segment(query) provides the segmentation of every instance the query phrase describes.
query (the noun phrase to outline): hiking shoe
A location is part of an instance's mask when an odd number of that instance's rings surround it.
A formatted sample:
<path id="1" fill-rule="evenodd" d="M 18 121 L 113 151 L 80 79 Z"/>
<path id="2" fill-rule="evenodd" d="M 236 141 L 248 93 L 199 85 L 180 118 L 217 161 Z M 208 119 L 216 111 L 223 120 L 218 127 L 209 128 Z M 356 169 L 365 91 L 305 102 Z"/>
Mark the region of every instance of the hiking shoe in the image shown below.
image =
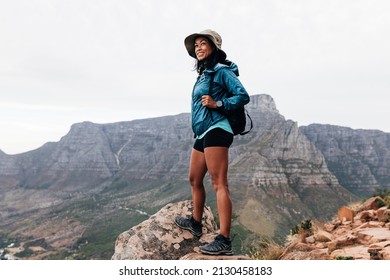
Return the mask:
<path id="1" fill-rule="evenodd" d="M 182 229 L 184 229 L 190 231 L 194 236 L 199 237 L 202 235 L 202 224 L 194 219 L 192 215 L 188 218 L 177 216 L 175 219 L 175 224 L 178 226 Z"/>
<path id="2" fill-rule="evenodd" d="M 216 236 L 214 241 L 206 245 L 202 246 L 199 247 L 201 253 L 209 255 L 233 255 L 230 238 L 227 238 L 220 234 Z"/>

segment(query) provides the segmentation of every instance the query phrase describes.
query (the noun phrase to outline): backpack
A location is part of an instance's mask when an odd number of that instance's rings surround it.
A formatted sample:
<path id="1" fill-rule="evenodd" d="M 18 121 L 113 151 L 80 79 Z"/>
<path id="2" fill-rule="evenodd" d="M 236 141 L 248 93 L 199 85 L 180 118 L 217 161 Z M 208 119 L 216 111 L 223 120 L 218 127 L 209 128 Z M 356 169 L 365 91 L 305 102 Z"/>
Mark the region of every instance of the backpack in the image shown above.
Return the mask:
<path id="1" fill-rule="evenodd" d="M 253 126 L 253 123 L 251 118 L 248 112 L 245 108 L 244 106 L 234 110 L 226 110 L 221 112 L 222 114 L 226 116 L 233 131 L 234 136 L 239 135 L 244 135 L 248 133 L 252 130 Z M 211 95 L 213 83 L 214 81 L 214 73 L 211 73 L 211 76 L 209 88 L 209 94 Z M 246 125 L 246 120 L 247 116 L 250 121 L 250 126 L 249 130 L 245 131 Z M 231 95 L 229 96 L 227 97 L 231 97 Z"/>

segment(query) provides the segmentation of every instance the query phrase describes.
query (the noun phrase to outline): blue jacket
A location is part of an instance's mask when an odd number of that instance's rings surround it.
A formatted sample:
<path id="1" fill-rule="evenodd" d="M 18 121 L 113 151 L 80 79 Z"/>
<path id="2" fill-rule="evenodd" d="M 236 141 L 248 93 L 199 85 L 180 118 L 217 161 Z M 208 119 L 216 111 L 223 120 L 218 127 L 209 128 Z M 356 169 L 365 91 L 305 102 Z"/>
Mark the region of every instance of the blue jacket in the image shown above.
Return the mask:
<path id="1" fill-rule="evenodd" d="M 201 99 L 203 95 L 207 95 L 209 91 L 211 77 L 210 73 L 214 72 L 214 80 L 211 95 L 214 101 L 222 101 L 224 105 L 224 110 L 234 110 L 247 104 L 250 100 L 249 95 L 241 83 L 238 78 L 239 73 L 237 65 L 232 62 L 230 66 L 218 63 L 213 69 L 207 69 L 200 75 L 198 77 L 194 86 L 192 94 L 192 129 L 196 136 L 200 135 L 204 132 L 211 126 L 220 121 L 226 118 L 220 111 L 204 107 L 201 103 Z"/>

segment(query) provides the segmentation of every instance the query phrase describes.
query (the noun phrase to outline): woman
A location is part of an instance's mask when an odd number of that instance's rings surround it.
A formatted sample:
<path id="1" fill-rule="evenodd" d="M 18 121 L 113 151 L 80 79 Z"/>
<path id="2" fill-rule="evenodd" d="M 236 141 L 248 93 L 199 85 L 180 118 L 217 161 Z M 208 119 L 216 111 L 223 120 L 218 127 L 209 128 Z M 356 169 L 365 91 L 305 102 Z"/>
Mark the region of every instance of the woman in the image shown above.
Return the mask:
<path id="1" fill-rule="evenodd" d="M 206 198 L 203 180 L 208 171 L 216 194 L 218 211 L 220 223 L 220 232 L 213 242 L 199 247 L 201 252 L 205 254 L 218 255 L 223 254 L 232 255 L 232 250 L 230 236 L 232 209 L 227 177 L 228 169 L 228 150 L 232 143 L 234 136 L 228 120 L 222 112 L 235 109 L 249 103 L 249 96 L 238 78 L 238 67 L 233 63 L 226 60 L 226 53 L 221 49 L 222 39 L 216 31 L 206 30 L 199 33 L 192 34 L 185 38 L 185 46 L 190 56 L 196 58 L 196 68 L 199 75 L 193 89 L 192 98 L 192 128 L 196 138 L 191 155 L 189 177 L 192 192 L 193 208 L 193 214 L 190 218 L 177 217 L 175 222 L 180 228 L 188 230 L 196 237 L 202 236 L 202 217 Z"/>

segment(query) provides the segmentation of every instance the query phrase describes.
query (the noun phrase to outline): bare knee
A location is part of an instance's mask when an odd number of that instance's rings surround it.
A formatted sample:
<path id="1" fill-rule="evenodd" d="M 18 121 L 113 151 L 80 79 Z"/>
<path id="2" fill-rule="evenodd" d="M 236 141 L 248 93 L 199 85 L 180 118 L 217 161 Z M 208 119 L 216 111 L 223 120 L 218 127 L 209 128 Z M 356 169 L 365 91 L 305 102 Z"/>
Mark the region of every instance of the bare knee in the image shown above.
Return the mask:
<path id="1" fill-rule="evenodd" d="M 189 178 L 189 182 L 192 188 L 202 188 L 204 187 L 203 182 L 203 178 L 199 178 L 196 176 L 191 176 L 190 174 Z"/>
<path id="2" fill-rule="evenodd" d="M 217 192 L 221 191 L 225 192 L 229 192 L 228 183 L 227 178 L 223 177 L 215 176 L 211 176 L 211 181 L 214 191 Z"/>
<path id="3" fill-rule="evenodd" d="M 214 190 L 216 193 L 220 192 L 224 192 L 229 193 L 229 187 L 227 181 L 227 180 L 214 181 L 212 180 L 211 182 Z"/>
<path id="4" fill-rule="evenodd" d="M 225 194 L 230 195 L 230 191 L 229 190 L 228 185 L 213 185 L 213 187 L 216 193 L 227 193 Z"/>

